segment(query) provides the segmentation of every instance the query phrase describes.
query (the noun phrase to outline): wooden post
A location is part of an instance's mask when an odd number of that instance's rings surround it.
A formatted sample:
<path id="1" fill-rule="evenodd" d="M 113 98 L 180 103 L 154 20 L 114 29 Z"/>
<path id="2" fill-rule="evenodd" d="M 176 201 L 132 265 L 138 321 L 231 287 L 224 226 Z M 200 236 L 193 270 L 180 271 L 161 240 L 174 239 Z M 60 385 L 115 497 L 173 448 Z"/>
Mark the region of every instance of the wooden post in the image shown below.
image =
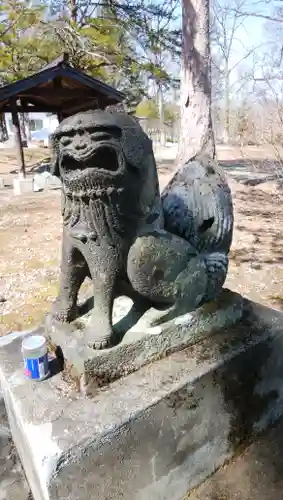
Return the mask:
<path id="1" fill-rule="evenodd" d="M 25 178 L 26 175 L 25 168 L 24 154 L 22 144 L 20 127 L 18 115 L 17 110 L 17 104 L 16 99 L 12 99 L 14 100 L 11 100 L 11 109 L 12 119 L 13 129 L 15 140 L 16 154 L 17 160 L 19 167 L 19 176 Z"/>
<path id="2" fill-rule="evenodd" d="M 63 117 L 61 112 L 57 112 L 57 118 L 59 123 L 62 121 Z"/>
<path id="3" fill-rule="evenodd" d="M 53 87 L 55 90 L 58 89 L 62 89 L 62 82 L 61 77 L 56 77 L 53 81 Z M 57 112 L 57 118 L 59 123 L 63 120 L 62 112 L 61 110 Z M 65 63 L 65 54 L 64 52 L 63 59 Z M 68 59 L 68 54 L 67 57 Z"/>

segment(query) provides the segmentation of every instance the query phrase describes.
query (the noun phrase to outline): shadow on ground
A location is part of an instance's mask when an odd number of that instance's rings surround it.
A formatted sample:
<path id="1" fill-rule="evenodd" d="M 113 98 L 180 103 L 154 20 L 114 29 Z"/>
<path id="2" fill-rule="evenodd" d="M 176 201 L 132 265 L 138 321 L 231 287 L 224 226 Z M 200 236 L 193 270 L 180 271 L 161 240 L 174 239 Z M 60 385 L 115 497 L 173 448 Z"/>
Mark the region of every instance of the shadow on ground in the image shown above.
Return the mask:
<path id="1" fill-rule="evenodd" d="M 283 181 L 283 163 L 280 161 L 272 159 L 262 159 L 262 160 L 246 158 L 238 158 L 231 160 L 220 160 L 218 163 L 226 172 L 238 181 L 246 185 L 256 185 L 264 182 L 278 180 L 281 184 Z"/>
<path id="2" fill-rule="evenodd" d="M 263 160 L 244 158 L 239 158 L 231 160 L 219 160 L 218 163 L 223 168 L 226 173 L 237 181 L 245 185 L 255 186 L 268 181 L 278 181 L 278 186 L 283 186 L 283 163 L 279 161 L 271 159 L 263 159 Z M 158 174 L 168 174 L 174 170 L 175 160 L 171 159 L 157 159 Z"/>

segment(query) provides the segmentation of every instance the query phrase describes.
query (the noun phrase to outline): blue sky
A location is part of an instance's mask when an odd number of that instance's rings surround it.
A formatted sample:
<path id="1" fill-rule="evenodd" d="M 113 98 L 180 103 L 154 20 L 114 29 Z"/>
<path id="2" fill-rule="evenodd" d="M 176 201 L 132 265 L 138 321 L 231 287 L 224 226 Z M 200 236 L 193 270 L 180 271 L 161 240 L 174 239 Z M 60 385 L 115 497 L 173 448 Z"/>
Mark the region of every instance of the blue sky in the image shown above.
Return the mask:
<path id="1" fill-rule="evenodd" d="M 239 28 L 236 35 L 237 40 L 233 41 L 231 58 L 230 63 L 230 67 L 235 66 L 241 59 L 245 58 L 246 54 L 254 48 L 254 52 L 252 54 L 237 65 L 231 74 L 231 78 L 232 82 L 238 79 L 240 70 L 245 70 L 252 69 L 253 65 L 254 57 L 258 60 L 262 57 L 264 46 L 263 27 L 265 22 L 261 19 L 251 17 L 246 19 L 244 25 Z"/>
<path id="2" fill-rule="evenodd" d="M 230 67 L 234 66 L 240 60 L 253 48 L 255 48 L 255 55 L 257 60 L 260 60 L 264 49 L 262 45 L 267 38 L 268 32 L 264 33 L 264 25 L 266 24 L 266 20 L 254 17 L 247 17 L 244 22 L 244 25 L 239 28 L 236 34 L 236 38 L 239 39 L 233 41 L 232 51 L 230 63 Z M 219 4 L 234 7 L 240 3 L 243 4 L 242 9 L 246 12 L 262 14 L 272 14 L 276 6 L 282 5 L 283 1 L 281 0 L 217 0 Z M 235 68 L 235 69 L 231 75 L 231 81 L 234 82 L 239 78 L 239 72 L 247 70 L 253 66 L 254 58 L 254 53 Z M 181 1 L 177 10 L 178 18 L 174 24 L 180 27 L 181 23 Z M 170 69 L 177 75 L 179 71 L 178 65 L 170 65 Z M 157 3 L 162 3 L 164 0 L 152 0 Z M 44 0 L 46 4 L 50 3 L 50 0 Z M 43 0 L 32 0 L 35 3 Z M 212 4 L 213 0 L 211 0 L 211 6 Z"/>

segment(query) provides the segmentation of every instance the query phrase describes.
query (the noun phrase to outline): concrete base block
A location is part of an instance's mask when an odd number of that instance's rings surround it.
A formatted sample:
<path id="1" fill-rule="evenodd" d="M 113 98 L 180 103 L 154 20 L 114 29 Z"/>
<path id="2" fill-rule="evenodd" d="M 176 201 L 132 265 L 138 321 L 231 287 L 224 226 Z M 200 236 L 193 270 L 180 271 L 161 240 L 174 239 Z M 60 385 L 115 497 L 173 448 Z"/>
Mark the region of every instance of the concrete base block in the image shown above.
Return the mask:
<path id="1" fill-rule="evenodd" d="M 70 324 L 61 324 L 53 320 L 51 316 L 46 316 L 45 329 L 46 335 L 51 345 L 60 347 L 64 357 L 66 366 L 71 376 L 77 380 L 79 387 L 87 393 L 91 393 L 93 388 L 100 387 L 131 373 L 152 362 L 168 356 L 173 352 L 179 351 L 199 341 L 221 329 L 235 324 L 242 316 L 243 310 L 243 300 L 241 296 L 229 290 L 223 290 L 217 299 L 190 313 L 182 314 L 177 310 L 170 314 L 167 310 L 159 311 L 153 308 L 144 311 L 136 310 L 132 305 L 132 301 L 126 297 L 120 297 L 114 302 L 113 320 L 114 328 L 121 342 L 111 349 L 95 350 L 89 347 L 85 341 L 84 330 L 89 318 L 88 314 Z"/>
<path id="2" fill-rule="evenodd" d="M 46 185 L 47 179 L 51 174 L 47 171 L 43 171 L 42 173 L 38 173 L 34 175 L 33 180 L 33 189 L 35 192 L 42 191 L 45 189 L 46 189 Z"/>
<path id="3" fill-rule="evenodd" d="M 4 177 L 4 185 L 7 189 L 7 187 L 9 188 L 13 188 L 13 178 L 12 178 L 8 176 L 6 177 Z"/>
<path id="4" fill-rule="evenodd" d="M 18 179 L 14 179 L 13 184 L 14 191 L 14 195 L 19 195 L 33 192 L 33 179 L 31 178 L 26 178 L 20 179 L 22 178 L 16 178 Z"/>
<path id="5" fill-rule="evenodd" d="M 93 497 L 97 500 L 181 500 L 188 491 L 197 486 L 258 433 L 277 420 L 283 411 L 283 314 L 244 300 L 244 315 L 238 323 L 182 351 L 148 365 L 96 392 L 92 398 L 86 398 L 67 382 L 64 374 L 58 374 L 41 383 L 34 383 L 24 378 L 21 354 L 21 336 L 14 334 L 4 339 L 0 351 L 0 377 L 12 433 L 34 496 L 34 500 L 88 500 Z"/>

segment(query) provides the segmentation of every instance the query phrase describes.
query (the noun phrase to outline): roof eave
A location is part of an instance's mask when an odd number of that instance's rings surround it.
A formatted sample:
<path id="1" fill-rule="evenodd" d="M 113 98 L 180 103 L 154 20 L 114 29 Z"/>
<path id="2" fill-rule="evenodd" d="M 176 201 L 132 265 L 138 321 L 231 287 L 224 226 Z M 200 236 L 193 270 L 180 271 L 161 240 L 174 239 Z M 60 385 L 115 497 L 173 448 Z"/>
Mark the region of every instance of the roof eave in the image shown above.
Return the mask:
<path id="1" fill-rule="evenodd" d="M 13 83 L 4 86 L 0 88 L 0 102 L 18 96 L 16 95 L 26 90 L 37 86 L 50 80 L 52 80 L 59 76 L 65 76 L 84 84 L 90 88 L 106 96 L 119 102 L 123 101 L 125 99 L 125 95 L 121 92 L 108 85 L 77 70 L 64 63 L 61 63 L 54 67 L 47 68 L 31 76 Z"/>

